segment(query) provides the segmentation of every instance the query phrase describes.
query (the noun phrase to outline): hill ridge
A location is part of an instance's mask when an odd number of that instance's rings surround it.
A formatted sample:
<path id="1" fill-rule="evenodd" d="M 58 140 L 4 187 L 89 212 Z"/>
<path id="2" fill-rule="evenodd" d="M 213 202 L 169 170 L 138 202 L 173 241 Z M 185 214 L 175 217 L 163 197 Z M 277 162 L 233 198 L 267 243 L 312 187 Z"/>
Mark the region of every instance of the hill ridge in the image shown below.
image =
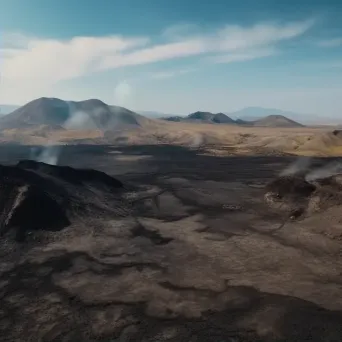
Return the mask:
<path id="1" fill-rule="evenodd" d="M 288 118 L 283 115 L 277 114 L 273 114 L 262 118 L 258 120 L 253 121 L 253 125 L 255 126 L 272 127 L 303 127 L 305 126 L 301 124 L 296 121 L 293 120 Z"/>
<path id="2" fill-rule="evenodd" d="M 274 114 L 263 117 L 257 120 L 249 121 L 241 119 L 240 118 L 235 120 L 226 114 L 221 112 L 216 114 L 209 112 L 199 111 L 190 114 L 185 117 L 176 116 L 172 116 L 164 119 L 164 120 L 178 122 L 200 122 L 204 123 L 225 124 L 245 125 L 252 126 L 275 127 L 302 127 L 305 126 L 283 115 L 279 114 Z"/>
<path id="3" fill-rule="evenodd" d="M 20 107 L 11 113 L 1 118 L 0 119 L 0 129 L 23 128 L 29 128 L 39 125 L 56 126 L 60 126 L 67 129 L 99 129 L 103 131 L 117 129 L 137 127 L 141 127 L 153 121 L 123 107 L 109 105 L 98 99 L 89 99 L 81 101 L 67 101 L 57 98 L 42 97 L 31 101 Z"/>

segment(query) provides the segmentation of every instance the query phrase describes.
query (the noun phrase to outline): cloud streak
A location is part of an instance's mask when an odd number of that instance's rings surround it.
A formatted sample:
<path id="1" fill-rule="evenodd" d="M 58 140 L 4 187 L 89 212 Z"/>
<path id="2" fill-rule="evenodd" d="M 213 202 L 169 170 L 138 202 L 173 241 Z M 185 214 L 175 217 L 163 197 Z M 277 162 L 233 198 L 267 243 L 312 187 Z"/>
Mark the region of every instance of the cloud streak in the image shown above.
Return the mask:
<path id="1" fill-rule="evenodd" d="M 241 62 L 248 61 L 261 58 L 273 56 L 277 54 L 279 52 L 274 48 L 262 48 L 264 49 L 254 50 L 248 50 L 241 53 L 233 53 L 220 55 L 218 56 L 210 57 L 209 60 L 215 63 L 226 63 Z"/>
<path id="2" fill-rule="evenodd" d="M 156 72 L 151 74 L 151 78 L 154 79 L 167 79 L 182 75 L 192 72 L 196 71 L 196 69 L 179 69 L 181 70 L 176 70 L 162 71 Z"/>
<path id="3" fill-rule="evenodd" d="M 211 61 L 217 63 L 245 61 L 270 55 L 278 43 L 301 36 L 315 23 L 310 20 L 282 25 L 271 23 L 264 23 L 246 27 L 234 25 L 228 25 L 215 31 L 194 35 L 194 26 L 174 27 L 164 31 L 161 36 L 165 41 L 161 43 L 154 43 L 150 37 L 125 37 L 117 35 L 102 37 L 74 37 L 68 40 L 46 39 L 31 37 L 16 33 L 4 35 L 0 53 L 2 57 L 1 70 L 1 97 L 6 98 L 6 102 L 15 100 L 19 93 L 25 93 L 28 98 L 34 97 L 55 84 L 59 82 L 76 78 L 96 72 L 119 68 L 149 64 L 175 59 L 181 59 L 191 57 L 213 56 Z M 176 76 L 177 72 L 170 71 L 168 75 L 164 74 L 164 78 Z M 188 35 L 181 36 L 182 30 L 193 31 Z"/>

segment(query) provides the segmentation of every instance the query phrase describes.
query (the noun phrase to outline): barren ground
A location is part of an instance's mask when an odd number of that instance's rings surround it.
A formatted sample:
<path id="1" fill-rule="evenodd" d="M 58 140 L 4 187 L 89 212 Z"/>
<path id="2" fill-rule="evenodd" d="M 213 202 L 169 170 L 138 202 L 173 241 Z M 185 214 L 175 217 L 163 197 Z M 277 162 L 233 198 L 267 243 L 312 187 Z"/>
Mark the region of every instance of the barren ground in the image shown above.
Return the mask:
<path id="1" fill-rule="evenodd" d="M 96 146 L 68 146 L 61 149 L 60 165 L 94 168 L 115 176 L 124 183 L 139 186 L 147 199 L 137 202 L 131 215 L 106 219 L 88 217 L 73 224 L 55 241 L 47 243 L 17 244 L 11 250 L 10 259 L 1 248 L 0 273 L 0 340 L 5 341 L 164 341 L 174 342 L 291 341 L 342 341 L 342 306 L 341 207 L 335 207 L 332 211 L 289 223 L 279 212 L 269 209 L 263 199 L 263 187 L 294 161 L 295 157 L 210 156 L 176 146 L 145 146 L 124 147 Z M 12 164 L 30 156 L 30 147 L 7 146 L 0 148 L 0 164 Z M 314 165 L 330 163 L 330 159 L 314 159 Z M 2 239 L 1 244 L 11 243 Z"/>
<path id="2" fill-rule="evenodd" d="M 232 125 L 201 124 L 187 123 L 177 123 L 158 120 L 149 120 L 147 125 L 139 128 L 113 131 L 105 133 L 99 130 L 55 130 L 45 126 L 41 126 L 30 129 L 11 129 L 0 132 L 0 142 L 17 142 L 27 145 L 44 145 L 53 143 L 64 144 L 73 144 L 77 143 L 105 145 L 109 144 L 122 145 L 153 145 L 164 144 L 197 148 L 201 148 L 205 154 L 226 156 L 231 154 L 248 155 L 263 154 L 276 151 L 280 153 L 287 153 L 297 155 L 339 156 L 342 151 L 342 133 L 336 136 L 332 134 L 334 127 L 308 127 L 292 128 L 248 127 Z"/>

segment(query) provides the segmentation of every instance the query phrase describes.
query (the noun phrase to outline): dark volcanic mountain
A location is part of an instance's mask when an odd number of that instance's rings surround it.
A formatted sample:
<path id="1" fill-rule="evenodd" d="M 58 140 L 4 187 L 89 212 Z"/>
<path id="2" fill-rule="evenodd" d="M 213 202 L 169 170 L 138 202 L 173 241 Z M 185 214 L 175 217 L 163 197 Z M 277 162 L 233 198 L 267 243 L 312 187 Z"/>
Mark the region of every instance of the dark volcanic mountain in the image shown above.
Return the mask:
<path id="1" fill-rule="evenodd" d="M 145 125 L 150 120 L 125 108 L 116 106 L 110 106 L 99 100 L 93 99 L 78 102 L 72 101 L 66 101 L 55 98 L 40 98 L 30 102 L 4 117 L 0 119 L 0 129 L 17 128 L 22 128 L 31 127 L 37 125 L 60 126 L 70 129 L 90 129 L 111 130 L 120 129 L 130 127 L 137 127 Z"/>
<path id="2" fill-rule="evenodd" d="M 236 123 L 235 121 L 225 114 L 223 113 L 216 113 L 212 119 L 213 122 L 217 123 L 221 123 L 232 124 Z"/>
<path id="3" fill-rule="evenodd" d="M 254 126 L 271 127 L 303 127 L 303 125 L 284 116 L 280 115 L 270 115 L 268 116 L 263 118 L 252 122 L 250 123 Z"/>
<path id="4" fill-rule="evenodd" d="M 185 122 L 209 123 L 224 124 L 231 124 L 252 126 L 273 127 L 304 127 L 300 123 L 296 122 L 281 115 L 270 115 L 261 119 L 253 121 L 247 121 L 240 119 L 234 120 L 225 114 L 221 113 L 214 114 L 209 112 L 203 112 L 199 111 L 194 113 L 190 114 L 186 117 L 174 117 L 164 118 L 168 121 Z"/>
<path id="5" fill-rule="evenodd" d="M 185 117 L 175 116 L 170 117 L 163 119 L 169 121 L 174 121 L 178 122 L 183 121 L 188 122 L 207 123 L 228 124 L 235 124 L 235 121 L 223 113 L 219 113 L 215 114 L 208 112 L 204 112 L 199 111 L 192 113 Z"/>
<path id="6" fill-rule="evenodd" d="M 178 122 L 184 121 L 184 117 L 178 116 L 170 116 L 172 117 L 162 118 L 162 119 L 167 121 Z"/>
<path id="7" fill-rule="evenodd" d="M 186 119 L 191 120 L 211 121 L 214 117 L 215 114 L 208 112 L 204 112 L 199 111 L 192 113 L 188 115 Z"/>

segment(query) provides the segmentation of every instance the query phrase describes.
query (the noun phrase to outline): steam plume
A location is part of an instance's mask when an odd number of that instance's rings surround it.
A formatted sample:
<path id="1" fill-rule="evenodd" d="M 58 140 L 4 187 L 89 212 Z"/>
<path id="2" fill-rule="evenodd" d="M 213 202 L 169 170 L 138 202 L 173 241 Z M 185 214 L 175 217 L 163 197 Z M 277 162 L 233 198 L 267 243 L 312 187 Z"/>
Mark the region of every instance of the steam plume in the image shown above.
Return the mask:
<path id="1" fill-rule="evenodd" d="M 100 101 L 96 101 L 84 103 L 66 102 L 67 106 L 66 109 L 67 113 L 65 113 L 67 118 L 62 124 L 65 129 L 78 130 L 87 130 L 100 129 L 105 131 L 108 128 L 112 130 L 117 124 L 116 120 L 118 120 L 116 115 L 110 115 L 116 110 L 114 106 L 107 106 Z M 61 147 L 56 145 L 56 143 L 49 141 L 43 150 L 31 150 L 31 159 L 50 164 L 56 165 L 58 162 L 59 155 L 61 151 Z M 123 103 L 131 94 L 131 86 L 126 82 L 120 82 L 115 89 L 115 102 Z M 61 140 L 57 138 L 56 141 Z"/>
<path id="2" fill-rule="evenodd" d="M 69 111 L 70 115 L 69 119 L 65 122 L 63 126 L 67 129 L 72 129 L 76 130 L 85 129 L 89 129 L 96 128 L 96 126 L 94 122 L 88 114 L 82 111 L 78 111 L 72 112 L 74 111 Z M 96 109 L 99 110 L 101 109 Z"/>
<path id="3" fill-rule="evenodd" d="M 61 147 L 57 145 L 50 145 L 50 143 L 41 150 L 34 148 L 31 149 L 31 154 L 30 158 L 39 162 L 43 162 L 47 164 L 53 165 L 57 165 L 60 153 Z"/>
<path id="4" fill-rule="evenodd" d="M 310 157 L 299 157 L 295 162 L 290 165 L 284 170 L 280 173 L 280 176 L 288 176 L 296 174 L 303 171 L 307 170 L 311 164 L 312 161 Z"/>
<path id="5" fill-rule="evenodd" d="M 309 181 L 313 181 L 317 179 L 321 179 L 336 175 L 342 173 L 342 164 L 341 162 L 335 161 L 321 168 L 312 171 L 306 175 L 306 180 Z"/>
<path id="6" fill-rule="evenodd" d="M 190 146 L 193 148 L 197 148 L 201 146 L 203 143 L 203 135 L 199 133 L 194 135 L 193 140 Z"/>
<path id="7" fill-rule="evenodd" d="M 126 81 L 122 81 L 124 82 L 121 82 L 115 87 L 114 92 L 114 96 L 115 104 L 121 106 L 123 106 L 127 104 L 127 100 L 128 100 L 132 93 L 132 88 L 128 82 Z"/>

